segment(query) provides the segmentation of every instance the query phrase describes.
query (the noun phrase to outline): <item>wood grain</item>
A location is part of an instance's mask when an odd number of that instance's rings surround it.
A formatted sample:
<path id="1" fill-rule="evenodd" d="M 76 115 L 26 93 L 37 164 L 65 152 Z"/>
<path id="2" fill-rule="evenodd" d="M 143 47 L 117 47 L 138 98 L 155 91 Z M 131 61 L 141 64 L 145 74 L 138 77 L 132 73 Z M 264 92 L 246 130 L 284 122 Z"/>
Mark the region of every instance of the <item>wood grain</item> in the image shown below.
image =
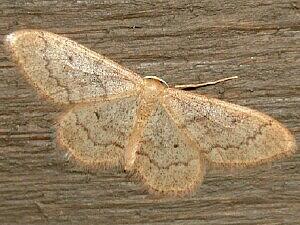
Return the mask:
<path id="1" fill-rule="evenodd" d="M 190 1 L 186 0 L 145 2 L 141 1 L 50 1 L 0 0 L 0 40 L 5 35 L 15 30 L 25 28 L 38 28 L 64 35 L 100 53 L 145 76 L 159 76 L 171 84 L 196 83 L 210 81 L 230 76 L 239 75 L 239 79 L 193 91 L 205 94 L 262 111 L 281 121 L 300 139 L 300 98 L 299 53 L 300 29 L 299 3 L 295 1 L 276 0 L 272 1 Z M 140 190 L 140 186 L 128 180 L 125 174 L 112 171 L 88 172 L 70 162 L 64 152 L 58 149 L 55 138 L 55 122 L 57 117 L 63 110 L 41 99 L 14 67 L 1 46 L 0 51 L 0 224 L 190 224 L 298 224 L 300 220 L 300 156 L 298 152 L 292 157 L 266 166 L 235 172 L 211 170 L 197 193 L 189 198 L 160 200 L 151 198 Z"/>

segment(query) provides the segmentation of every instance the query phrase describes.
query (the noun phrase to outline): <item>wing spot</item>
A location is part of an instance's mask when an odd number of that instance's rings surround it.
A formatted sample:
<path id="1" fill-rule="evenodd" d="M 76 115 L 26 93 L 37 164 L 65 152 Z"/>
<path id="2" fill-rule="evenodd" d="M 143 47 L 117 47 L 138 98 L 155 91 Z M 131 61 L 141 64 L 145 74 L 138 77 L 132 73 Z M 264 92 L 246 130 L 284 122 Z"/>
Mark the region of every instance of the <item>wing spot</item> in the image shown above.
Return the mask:
<path id="1" fill-rule="evenodd" d="M 100 116 L 98 112 L 96 112 L 98 111 L 94 112 L 95 115 L 98 120 L 100 119 Z"/>

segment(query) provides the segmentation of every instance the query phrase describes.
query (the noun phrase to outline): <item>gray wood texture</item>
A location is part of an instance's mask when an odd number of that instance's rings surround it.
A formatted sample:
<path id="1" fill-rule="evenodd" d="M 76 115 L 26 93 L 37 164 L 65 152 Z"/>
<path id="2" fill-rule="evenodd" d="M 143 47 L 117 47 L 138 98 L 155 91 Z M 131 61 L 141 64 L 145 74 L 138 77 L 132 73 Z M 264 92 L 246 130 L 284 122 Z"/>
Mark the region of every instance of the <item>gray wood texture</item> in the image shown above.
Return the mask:
<path id="1" fill-rule="evenodd" d="M 161 77 L 170 84 L 196 83 L 210 81 L 238 74 L 239 79 L 213 86 L 198 89 L 193 91 L 259 110 L 272 116 L 284 124 L 300 139 L 300 64 L 299 60 L 300 40 L 300 29 L 299 2 L 286 0 L 262 1 L 251 0 L 247 1 L 190 1 L 186 0 L 134 1 L 127 0 L 107 1 L 76 1 L 0 0 L 0 38 L 16 29 L 29 28 L 43 29 L 64 35 L 96 51 L 145 76 L 155 75 Z M 299 151 L 290 158 L 275 162 L 271 164 L 241 171 L 223 171 L 219 169 L 211 169 L 206 176 L 203 184 L 193 196 L 179 199 L 154 199 L 141 190 L 139 185 L 128 180 L 125 174 L 113 171 L 88 172 L 69 161 L 64 152 L 59 150 L 55 138 L 55 120 L 63 110 L 43 100 L 18 72 L 3 50 L 1 45 L 0 50 L 0 224 L 186 224 L 190 225 L 207 224 L 300 224 L 300 156 Z"/>

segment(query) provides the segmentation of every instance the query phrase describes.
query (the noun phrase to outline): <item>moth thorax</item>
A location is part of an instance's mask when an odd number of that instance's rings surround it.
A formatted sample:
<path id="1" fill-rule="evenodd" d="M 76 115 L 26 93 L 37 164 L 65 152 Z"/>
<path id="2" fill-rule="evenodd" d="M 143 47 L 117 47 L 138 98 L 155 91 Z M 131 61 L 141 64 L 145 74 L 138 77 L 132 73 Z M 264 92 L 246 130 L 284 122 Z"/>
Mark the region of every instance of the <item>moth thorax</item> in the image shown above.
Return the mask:
<path id="1" fill-rule="evenodd" d="M 150 76 L 144 78 L 144 83 L 143 88 L 144 96 L 148 98 L 149 99 L 155 99 L 163 93 L 166 87 L 168 87 L 166 82 L 160 79 L 160 78 Z"/>

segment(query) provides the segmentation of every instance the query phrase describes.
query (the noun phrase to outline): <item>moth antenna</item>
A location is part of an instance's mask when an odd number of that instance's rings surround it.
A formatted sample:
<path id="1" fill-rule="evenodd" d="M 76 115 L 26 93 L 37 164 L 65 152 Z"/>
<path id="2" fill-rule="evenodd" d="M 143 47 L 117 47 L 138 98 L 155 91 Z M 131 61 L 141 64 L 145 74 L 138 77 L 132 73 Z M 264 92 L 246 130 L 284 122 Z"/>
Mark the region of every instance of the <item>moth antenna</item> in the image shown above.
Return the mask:
<path id="1" fill-rule="evenodd" d="M 174 86 L 175 88 L 185 90 L 183 89 L 197 88 L 205 86 L 214 85 L 218 83 L 224 82 L 229 80 L 236 79 L 239 77 L 237 76 L 231 76 L 233 77 L 229 77 L 221 79 L 214 81 L 208 82 L 197 84 L 188 84 L 176 85 Z"/>

